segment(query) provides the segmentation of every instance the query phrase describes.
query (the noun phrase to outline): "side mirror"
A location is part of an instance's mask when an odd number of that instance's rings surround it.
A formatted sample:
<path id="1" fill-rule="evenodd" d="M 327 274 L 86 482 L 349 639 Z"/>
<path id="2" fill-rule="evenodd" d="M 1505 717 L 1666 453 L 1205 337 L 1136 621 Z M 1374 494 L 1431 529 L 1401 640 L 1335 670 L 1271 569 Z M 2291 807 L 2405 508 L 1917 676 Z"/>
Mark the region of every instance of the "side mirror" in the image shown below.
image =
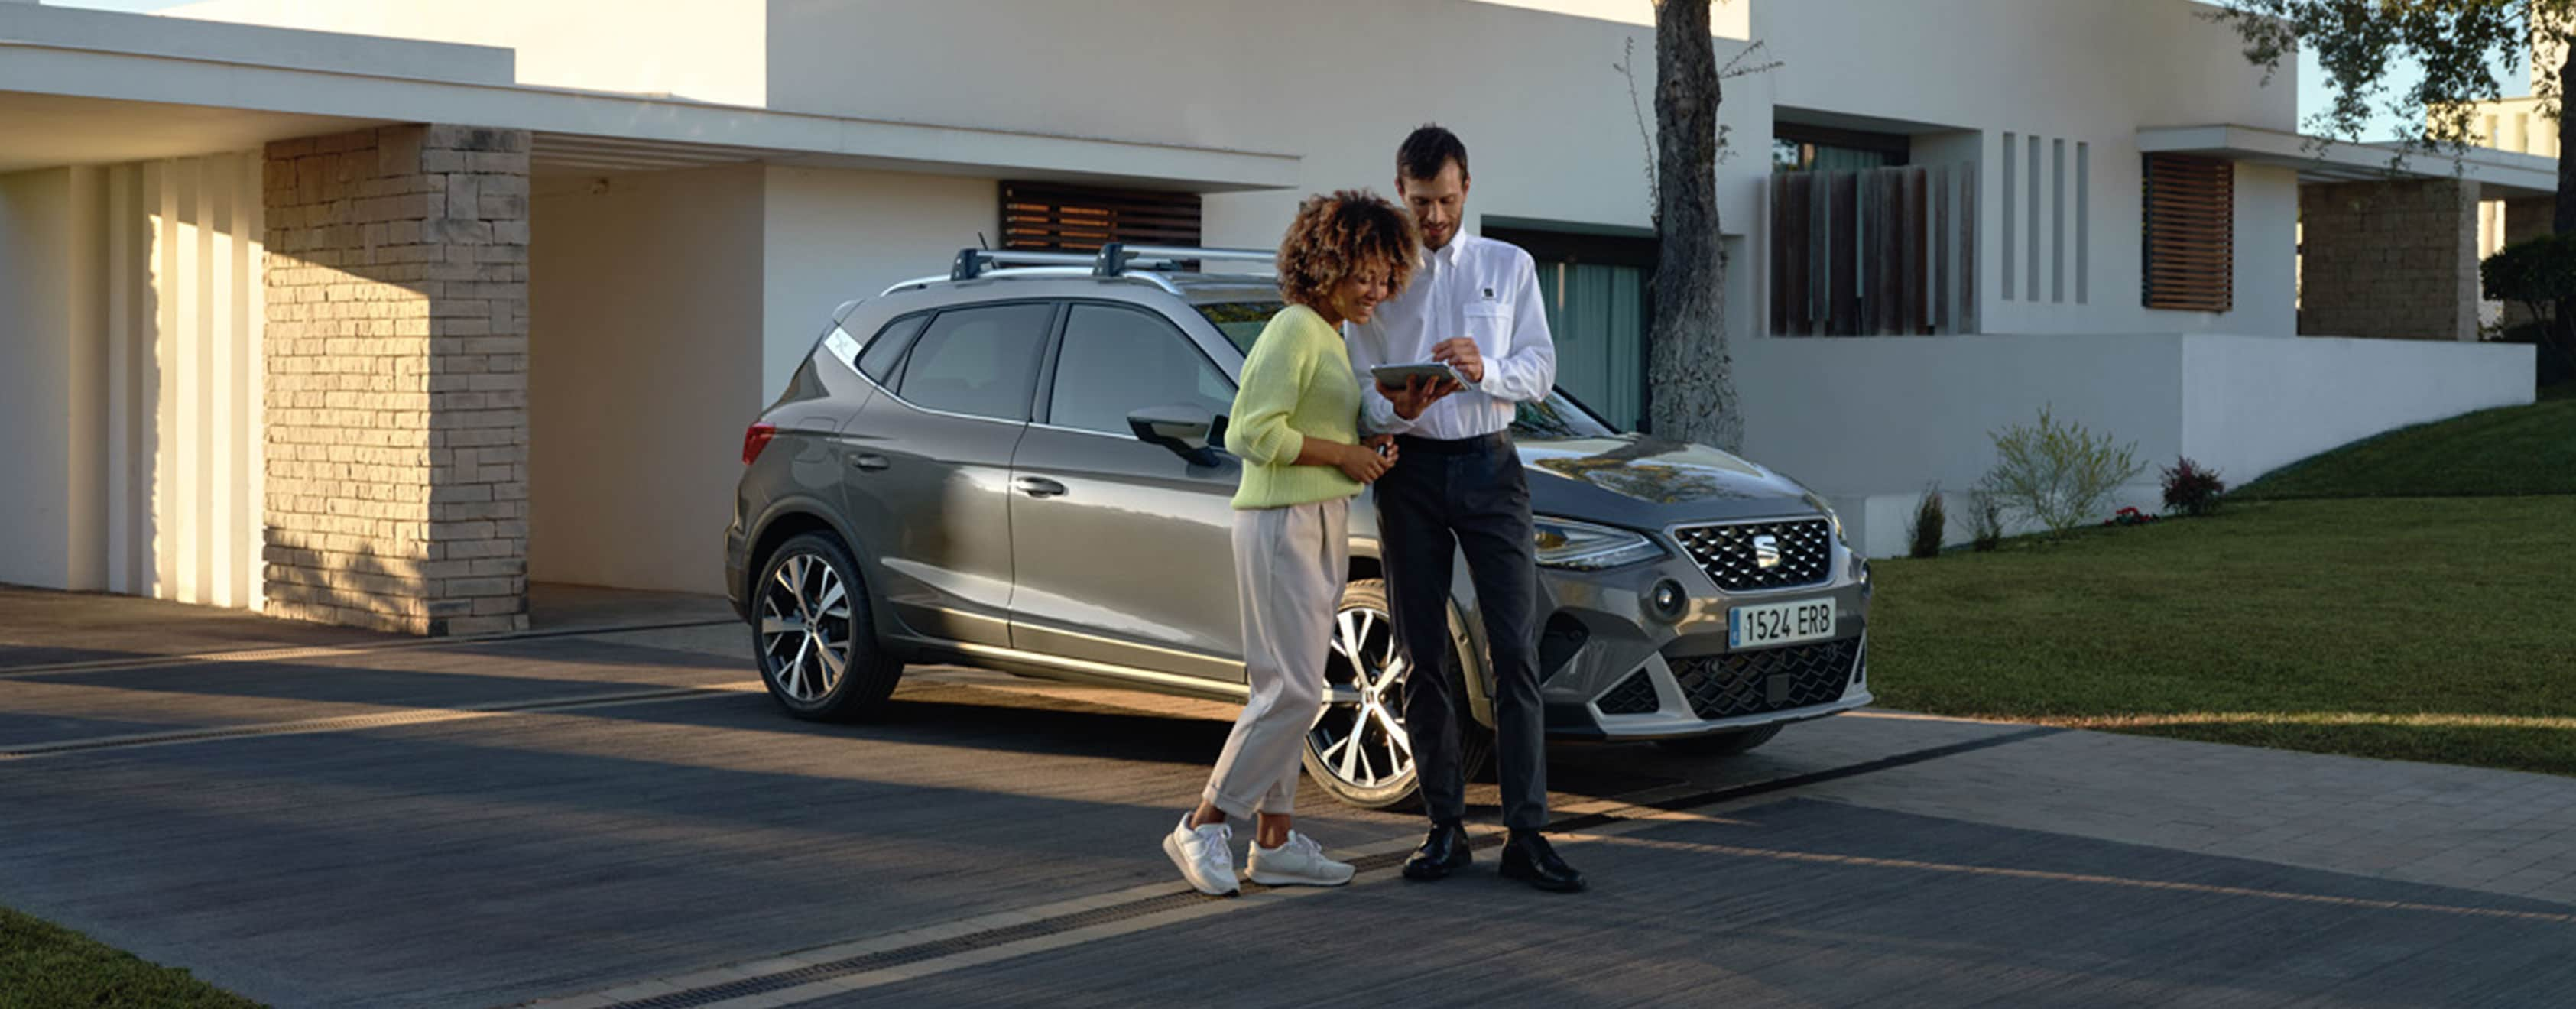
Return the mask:
<path id="1" fill-rule="evenodd" d="M 1215 465 L 1216 459 L 1215 442 L 1223 437 L 1225 419 L 1200 406 L 1178 405 L 1140 409 L 1128 414 L 1129 425 L 1140 440 L 1164 447 L 1197 465 Z"/>

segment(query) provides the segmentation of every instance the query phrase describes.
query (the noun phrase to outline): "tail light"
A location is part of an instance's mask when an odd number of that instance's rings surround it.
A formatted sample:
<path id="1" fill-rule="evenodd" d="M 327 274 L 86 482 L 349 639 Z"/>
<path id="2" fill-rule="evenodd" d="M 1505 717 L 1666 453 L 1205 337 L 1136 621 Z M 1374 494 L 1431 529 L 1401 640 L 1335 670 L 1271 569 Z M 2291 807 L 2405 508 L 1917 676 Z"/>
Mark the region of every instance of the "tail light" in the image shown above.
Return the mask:
<path id="1" fill-rule="evenodd" d="M 746 466 L 752 464 L 776 435 L 776 427 L 767 423 L 753 423 L 745 432 L 742 447 L 742 461 Z"/>

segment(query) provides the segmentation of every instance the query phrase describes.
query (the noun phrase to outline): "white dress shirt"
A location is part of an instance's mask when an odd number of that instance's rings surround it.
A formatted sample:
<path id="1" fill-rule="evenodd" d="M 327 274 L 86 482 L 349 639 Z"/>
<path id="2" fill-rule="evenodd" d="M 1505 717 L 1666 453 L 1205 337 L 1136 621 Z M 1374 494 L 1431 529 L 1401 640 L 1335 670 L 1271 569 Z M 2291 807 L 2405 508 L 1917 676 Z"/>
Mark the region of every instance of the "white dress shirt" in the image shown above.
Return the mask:
<path id="1" fill-rule="evenodd" d="M 1377 306 L 1370 322 L 1346 324 L 1352 366 L 1363 387 L 1363 428 L 1370 433 L 1401 433 L 1430 439 L 1455 440 L 1507 431 L 1516 417 L 1515 403 L 1544 400 L 1552 390 L 1557 365 L 1532 258 L 1516 245 L 1460 233 L 1441 249 L 1428 254 L 1403 293 Z M 1414 421 L 1403 420 L 1367 375 L 1372 365 L 1430 362 L 1435 344 L 1460 336 L 1473 337 L 1483 360 L 1483 379 L 1433 403 Z"/>

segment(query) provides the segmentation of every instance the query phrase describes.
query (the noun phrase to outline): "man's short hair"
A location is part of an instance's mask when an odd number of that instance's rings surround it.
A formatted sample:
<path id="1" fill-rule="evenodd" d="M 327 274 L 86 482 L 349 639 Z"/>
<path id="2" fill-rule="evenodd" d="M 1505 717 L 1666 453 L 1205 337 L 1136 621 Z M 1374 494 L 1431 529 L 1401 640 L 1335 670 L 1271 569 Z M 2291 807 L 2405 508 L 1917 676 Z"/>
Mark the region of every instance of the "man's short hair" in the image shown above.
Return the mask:
<path id="1" fill-rule="evenodd" d="M 1458 137 L 1447 129 L 1436 124 L 1426 124 L 1409 133 L 1397 151 L 1397 168 L 1405 178 L 1427 180 L 1436 178 L 1446 162 L 1455 161 L 1463 178 L 1469 175 L 1467 151 Z"/>

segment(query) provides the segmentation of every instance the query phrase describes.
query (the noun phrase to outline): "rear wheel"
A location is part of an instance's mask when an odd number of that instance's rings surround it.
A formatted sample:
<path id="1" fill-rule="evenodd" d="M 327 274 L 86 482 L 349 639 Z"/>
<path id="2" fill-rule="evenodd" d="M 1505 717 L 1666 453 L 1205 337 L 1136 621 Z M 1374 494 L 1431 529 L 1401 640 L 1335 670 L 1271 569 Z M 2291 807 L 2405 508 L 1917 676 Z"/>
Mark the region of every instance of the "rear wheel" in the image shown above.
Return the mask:
<path id="1" fill-rule="evenodd" d="M 1675 753 L 1693 756 L 1730 756 L 1744 753 L 1767 742 L 1779 734 L 1785 726 L 1775 724 L 1760 727 L 1695 737 L 1659 740 L 1657 746 Z"/>
<path id="2" fill-rule="evenodd" d="M 847 550 L 835 538 L 823 533 L 807 533 L 788 540 L 768 559 L 754 588 L 753 629 L 756 654 L 768 693 L 794 717 L 839 722 L 863 717 L 886 700 L 901 675 L 901 664 L 885 654 L 874 639 L 864 583 Z"/>
<path id="3" fill-rule="evenodd" d="M 1324 704 L 1308 734 L 1303 760 L 1307 774 L 1339 802 L 1370 809 L 1402 808 L 1418 804 L 1419 794 L 1412 738 L 1403 720 L 1407 687 L 1417 673 L 1399 655 L 1384 581 L 1370 578 L 1347 584 L 1337 613 L 1327 665 Z M 1490 734 L 1470 718 L 1461 727 L 1461 759 L 1470 776 L 1490 752 Z M 1454 612 L 1451 616 L 1451 660 L 1445 672 L 1456 687 L 1466 683 L 1459 661 L 1461 630 Z"/>

